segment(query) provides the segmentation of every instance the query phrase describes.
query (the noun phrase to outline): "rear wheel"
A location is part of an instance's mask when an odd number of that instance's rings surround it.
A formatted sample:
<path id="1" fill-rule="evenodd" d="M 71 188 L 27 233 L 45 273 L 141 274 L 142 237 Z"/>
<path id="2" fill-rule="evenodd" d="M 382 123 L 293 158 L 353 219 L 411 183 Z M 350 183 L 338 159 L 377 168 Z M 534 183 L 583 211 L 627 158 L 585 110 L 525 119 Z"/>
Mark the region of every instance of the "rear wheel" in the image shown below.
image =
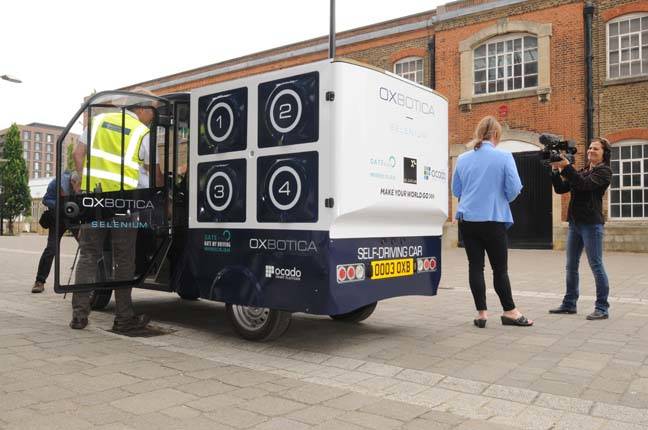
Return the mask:
<path id="1" fill-rule="evenodd" d="M 90 304 L 92 310 L 102 310 L 107 306 L 110 301 L 112 293 L 112 290 L 93 290 L 90 294 Z"/>
<path id="2" fill-rule="evenodd" d="M 236 332 L 244 339 L 255 341 L 267 341 L 275 339 L 281 336 L 289 327 L 291 320 L 291 313 L 289 312 L 265 308 L 227 304 L 226 307 L 228 317 Z"/>
<path id="3" fill-rule="evenodd" d="M 368 318 L 373 313 L 377 306 L 377 302 L 375 302 L 357 309 L 348 313 L 341 314 L 335 315 L 329 315 L 332 319 L 340 321 L 356 323 L 356 322 L 360 322 Z"/>

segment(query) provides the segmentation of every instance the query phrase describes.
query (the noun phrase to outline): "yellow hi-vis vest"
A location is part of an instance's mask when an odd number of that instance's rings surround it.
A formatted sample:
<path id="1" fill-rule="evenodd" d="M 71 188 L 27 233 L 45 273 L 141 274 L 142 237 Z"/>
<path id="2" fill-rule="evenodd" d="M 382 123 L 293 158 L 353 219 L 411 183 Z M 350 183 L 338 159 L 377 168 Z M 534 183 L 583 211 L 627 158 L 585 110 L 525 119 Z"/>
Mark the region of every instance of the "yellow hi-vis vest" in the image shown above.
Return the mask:
<path id="1" fill-rule="evenodd" d="M 101 192 L 119 191 L 121 187 L 122 147 L 122 133 L 124 140 L 124 150 L 123 163 L 124 167 L 123 190 L 129 190 L 136 189 L 138 185 L 140 161 L 139 152 L 142 140 L 149 132 L 149 128 L 138 120 L 136 116 L 128 112 L 123 115 L 119 112 L 96 115 L 92 120 L 91 142 L 89 146 L 90 156 L 90 168 L 88 172 L 88 166 L 84 166 L 83 177 L 81 182 L 83 191 L 95 192 L 97 184 L 101 184 Z M 86 190 L 88 174 L 90 178 L 90 189 Z M 122 132 L 122 119 L 124 127 Z"/>

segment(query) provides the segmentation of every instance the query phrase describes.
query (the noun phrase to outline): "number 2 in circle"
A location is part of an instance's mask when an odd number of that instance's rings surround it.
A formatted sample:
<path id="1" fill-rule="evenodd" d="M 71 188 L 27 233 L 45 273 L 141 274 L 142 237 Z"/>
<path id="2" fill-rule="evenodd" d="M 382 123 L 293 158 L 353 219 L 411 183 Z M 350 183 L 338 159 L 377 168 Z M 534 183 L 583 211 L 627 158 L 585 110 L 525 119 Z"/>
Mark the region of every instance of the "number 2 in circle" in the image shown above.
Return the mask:
<path id="1" fill-rule="evenodd" d="M 290 104 L 286 103 L 285 104 L 281 104 L 279 107 L 279 119 L 290 119 L 291 117 L 290 113 L 292 108 Z"/>

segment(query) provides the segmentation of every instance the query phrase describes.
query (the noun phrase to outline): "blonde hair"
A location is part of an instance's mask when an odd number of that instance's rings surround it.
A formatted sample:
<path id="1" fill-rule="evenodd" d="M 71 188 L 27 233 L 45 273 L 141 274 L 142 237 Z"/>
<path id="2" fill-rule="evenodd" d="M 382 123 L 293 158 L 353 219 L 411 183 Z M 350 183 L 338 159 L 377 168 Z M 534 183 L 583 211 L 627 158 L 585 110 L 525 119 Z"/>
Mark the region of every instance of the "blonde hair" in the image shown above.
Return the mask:
<path id="1" fill-rule="evenodd" d="M 500 124 L 494 116 L 487 116 L 482 118 L 475 129 L 473 139 L 471 143 L 474 149 L 480 149 L 482 142 L 486 140 L 490 141 L 497 140 L 501 137 L 502 132 L 502 128 Z"/>

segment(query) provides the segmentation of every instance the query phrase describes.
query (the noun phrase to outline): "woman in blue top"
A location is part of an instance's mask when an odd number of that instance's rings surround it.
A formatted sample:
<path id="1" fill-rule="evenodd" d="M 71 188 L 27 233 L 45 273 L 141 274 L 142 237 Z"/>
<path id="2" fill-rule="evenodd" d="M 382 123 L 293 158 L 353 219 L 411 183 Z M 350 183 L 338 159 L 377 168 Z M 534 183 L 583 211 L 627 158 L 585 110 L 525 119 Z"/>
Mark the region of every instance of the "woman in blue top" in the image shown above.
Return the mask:
<path id="1" fill-rule="evenodd" d="M 476 308 L 479 314 L 473 323 L 480 328 L 486 327 L 487 315 L 486 296 L 484 274 L 484 256 L 486 251 L 492 268 L 494 288 L 498 295 L 504 311 L 501 320 L 503 325 L 530 326 L 534 323 L 519 312 L 513 301 L 507 268 L 508 249 L 507 244 L 507 229 L 514 223 L 509 205 L 520 193 L 522 186 L 513 157 L 510 153 L 495 149 L 501 137 L 501 126 L 493 116 L 486 116 L 479 122 L 474 135 L 474 149 L 459 156 L 453 177 L 452 186 L 453 195 L 460 200 L 456 215 L 469 263 L 469 282 Z"/>

